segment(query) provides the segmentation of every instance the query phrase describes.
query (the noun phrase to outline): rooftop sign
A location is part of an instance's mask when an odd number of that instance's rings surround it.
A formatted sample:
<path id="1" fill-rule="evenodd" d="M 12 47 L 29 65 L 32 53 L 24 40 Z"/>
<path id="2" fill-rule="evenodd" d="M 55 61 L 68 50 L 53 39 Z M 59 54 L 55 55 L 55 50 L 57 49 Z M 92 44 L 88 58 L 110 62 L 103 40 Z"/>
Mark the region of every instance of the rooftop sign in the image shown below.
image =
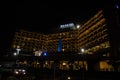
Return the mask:
<path id="1" fill-rule="evenodd" d="M 67 28 L 71 28 L 75 27 L 74 23 L 67 23 L 69 24 L 60 25 L 61 30 L 62 29 Z"/>

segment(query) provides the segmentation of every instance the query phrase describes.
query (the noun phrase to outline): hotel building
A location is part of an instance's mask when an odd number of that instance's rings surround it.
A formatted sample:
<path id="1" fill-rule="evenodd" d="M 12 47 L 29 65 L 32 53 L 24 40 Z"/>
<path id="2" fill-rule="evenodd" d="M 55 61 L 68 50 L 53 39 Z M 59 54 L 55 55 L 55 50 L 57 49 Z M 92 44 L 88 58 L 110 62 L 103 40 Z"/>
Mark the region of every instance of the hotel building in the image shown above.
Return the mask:
<path id="1" fill-rule="evenodd" d="M 105 16 L 103 10 L 99 10 L 93 17 L 92 16 L 89 20 L 79 27 L 76 26 L 78 25 L 74 25 L 74 29 L 69 28 L 71 29 L 64 31 L 58 31 L 57 33 L 45 34 L 34 32 L 22 30 L 17 31 L 15 34 L 13 41 L 12 48 L 17 49 L 15 48 L 20 48 L 22 52 L 23 51 L 29 52 L 29 54 L 35 54 L 34 52 L 39 50 L 47 52 L 48 54 L 47 58 L 41 58 L 45 56 L 37 56 L 35 60 L 31 63 L 27 60 L 22 58 L 22 64 L 25 64 L 29 66 L 40 67 L 46 67 L 51 69 L 53 67 L 52 64 L 55 63 L 56 59 L 59 58 L 59 61 L 56 61 L 60 64 L 56 64 L 59 66 L 59 69 L 66 70 L 72 69 L 70 68 L 71 64 L 73 70 L 77 70 L 83 68 L 84 68 L 87 70 L 109 71 L 114 71 L 114 66 L 110 63 L 112 60 L 111 58 L 114 54 L 115 49 L 112 47 L 111 43 L 115 43 L 111 40 L 111 35 L 110 30 L 111 30 L 110 26 L 109 26 Z M 66 58 L 70 56 L 69 54 L 73 55 L 72 56 L 70 60 L 70 58 Z M 49 54 L 52 55 L 52 58 L 50 58 Z M 62 58 L 61 56 L 59 55 L 62 55 Z"/>

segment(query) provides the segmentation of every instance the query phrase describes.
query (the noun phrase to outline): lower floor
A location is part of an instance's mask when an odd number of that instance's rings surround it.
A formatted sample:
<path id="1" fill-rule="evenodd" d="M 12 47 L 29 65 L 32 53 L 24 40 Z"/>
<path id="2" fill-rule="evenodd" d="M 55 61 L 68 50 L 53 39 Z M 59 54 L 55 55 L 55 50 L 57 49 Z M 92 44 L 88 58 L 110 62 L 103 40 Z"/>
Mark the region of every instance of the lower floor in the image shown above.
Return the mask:
<path id="1" fill-rule="evenodd" d="M 34 61 L 30 61 L 24 60 L 26 61 L 21 61 L 17 60 L 16 63 L 16 64 L 20 64 L 25 66 L 28 67 L 41 68 L 54 69 L 58 68 L 56 69 L 67 70 L 76 70 L 85 69 L 87 71 L 92 71 L 90 70 L 99 71 L 114 71 L 114 67 L 110 64 L 109 65 L 109 60 L 95 61 L 91 61 L 93 62 L 82 60 L 84 61 L 68 61 L 64 60 L 58 61 L 52 61 L 48 60 L 40 61 L 36 60 Z M 118 67 L 119 68 L 120 68 L 120 66 Z M 120 70 L 120 69 L 117 69 L 119 70 Z"/>

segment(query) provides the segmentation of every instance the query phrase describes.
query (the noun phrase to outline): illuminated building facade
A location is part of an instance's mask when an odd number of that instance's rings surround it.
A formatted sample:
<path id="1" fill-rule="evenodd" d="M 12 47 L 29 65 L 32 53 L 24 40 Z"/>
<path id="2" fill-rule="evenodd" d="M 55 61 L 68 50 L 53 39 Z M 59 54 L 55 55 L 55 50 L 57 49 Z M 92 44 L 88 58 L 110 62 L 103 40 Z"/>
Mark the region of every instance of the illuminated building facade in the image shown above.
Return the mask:
<path id="1" fill-rule="evenodd" d="M 44 51 L 44 50 L 50 52 L 57 52 L 58 50 L 58 44 L 60 39 L 61 39 L 62 51 L 77 51 L 78 46 L 76 45 L 78 45 L 77 40 L 77 36 L 78 32 L 77 30 L 73 30 L 71 31 L 58 33 L 52 34 L 47 34 L 47 35 L 34 32 L 24 31 L 26 30 L 21 30 L 17 32 L 16 31 L 14 38 L 13 44 L 13 48 L 21 48 L 25 49 L 29 51 L 33 51 L 32 50 L 34 51 L 40 49 Z"/>
<path id="2" fill-rule="evenodd" d="M 44 40 L 45 37 L 46 36 L 35 32 L 25 31 L 26 30 L 22 30 L 17 32 L 16 31 L 14 38 L 13 44 L 13 48 L 19 48 L 29 51 L 35 51 L 39 49 L 44 50 L 45 50 L 45 46 L 43 45 L 47 44 L 45 42 L 45 38 Z"/>
<path id="3" fill-rule="evenodd" d="M 86 53 L 88 54 L 92 54 L 96 52 L 101 49 L 105 49 L 110 47 L 109 39 L 108 34 L 109 36 L 108 31 L 108 27 L 106 23 L 106 19 L 104 17 L 102 13 L 102 10 L 100 11 L 94 16 L 89 20 L 80 28 L 78 32 L 79 32 L 78 35 L 78 47 L 80 48 L 84 48 L 86 49 Z"/>
<path id="4" fill-rule="evenodd" d="M 111 62 L 109 58 L 112 56 L 111 42 L 110 39 L 109 27 L 103 14 L 103 11 L 101 10 L 91 18 L 84 24 L 79 28 L 74 29 L 72 30 L 61 32 L 50 34 L 41 34 L 39 33 L 26 31 L 22 30 L 15 33 L 15 35 L 13 43 L 13 48 L 20 48 L 30 51 L 34 51 L 39 50 L 46 51 L 49 53 L 56 53 L 60 51 L 63 52 L 77 52 L 74 54 L 80 54 L 85 54 L 85 58 L 87 54 L 88 55 L 94 55 L 99 56 L 99 58 L 98 60 L 92 59 L 94 60 L 88 60 L 83 58 L 84 60 L 77 61 L 77 59 L 71 63 L 69 61 L 65 60 L 63 60 L 59 61 L 59 68 L 62 69 L 67 70 L 65 69 L 70 69 L 70 65 L 72 65 L 72 68 L 75 70 L 82 68 L 80 67 L 85 67 L 86 70 L 88 70 L 92 68 L 94 65 L 96 70 L 101 70 L 114 71 L 114 69 L 112 65 L 107 63 Z M 41 63 L 42 62 L 37 61 L 31 64 L 31 65 L 35 64 L 40 66 L 41 64 L 45 67 L 46 66 L 50 68 L 51 68 L 52 64 L 53 62 L 54 64 L 54 60 L 45 60 L 45 64 Z M 84 49 L 84 52 L 82 53 L 80 49 Z M 91 62 L 95 61 L 97 62 L 93 63 Z M 106 58 L 103 58 L 104 57 Z"/>
<path id="5" fill-rule="evenodd" d="M 108 31 L 108 27 L 106 23 L 106 20 L 103 15 L 102 10 L 101 10 L 94 16 L 78 29 L 74 30 L 72 30 L 64 32 L 57 33 L 51 34 L 43 34 L 32 32 L 21 30 L 20 32 L 16 32 L 15 35 L 13 44 L 13 48 L 23 48 L 29 50 L 34 50 L 34 51 L 38 49 L 44 50 L 50 52 L 57 52 L 58 44 L 60 39 L 61 39 L 62 51 L 73 51 L 78 52 L 81 48 L 85 48 L 85 53 L 90 54 L 91 54 L 101 49 L 105 49 L 110 47 L 109 36 Z"/>

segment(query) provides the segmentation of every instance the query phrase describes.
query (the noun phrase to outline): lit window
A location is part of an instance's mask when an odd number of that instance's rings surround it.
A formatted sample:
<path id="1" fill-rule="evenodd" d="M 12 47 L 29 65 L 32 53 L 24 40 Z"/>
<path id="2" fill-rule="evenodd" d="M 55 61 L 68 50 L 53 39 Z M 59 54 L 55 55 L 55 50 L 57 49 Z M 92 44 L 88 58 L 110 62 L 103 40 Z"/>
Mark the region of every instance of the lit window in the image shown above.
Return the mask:
<path id="1" fill-rule="evenodd" d="M 42 52 L 41 50 L 37 50 L 39 51 L 35 51 L 35 56 L 41 56 Z"/>
<path id="2" fill-rule="evenodd" d="M 66 65 L 65 61 L 64 63 L 63 61 L 63 65 Z"/>

